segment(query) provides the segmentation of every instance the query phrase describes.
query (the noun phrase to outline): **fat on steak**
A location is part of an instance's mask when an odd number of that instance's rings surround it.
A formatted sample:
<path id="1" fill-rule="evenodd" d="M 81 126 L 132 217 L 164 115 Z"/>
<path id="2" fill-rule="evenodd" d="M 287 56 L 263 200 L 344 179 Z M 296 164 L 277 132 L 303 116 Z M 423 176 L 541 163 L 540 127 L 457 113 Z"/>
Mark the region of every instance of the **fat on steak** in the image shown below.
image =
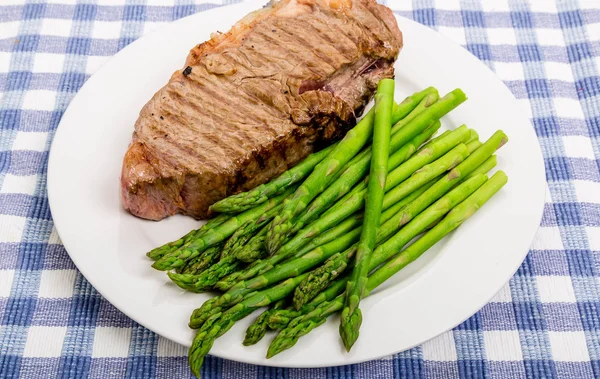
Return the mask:
<path id="1" fill-rule="evenodd" d="M 226 33 L 214 33 L 209 41 L 197 45 L 190 52 L 183 68 L 172 75 L 168 83 L 155 94 L 140 112 L 130 145 L 124 156 L 121 179 L 121 194 L 123 207 L 140 218 L 157 220 L 180 212 L 200 219 L 209 216 L 208 207 L 218 200 L 269 181 L 310 154 L 341 138 L 351 128 L 374 92 L 380 79 L 394 77 L 393 65 L 402 46 L 402 36 L 391 10 L 373 0 L 282 0 L 271 2 L 261 9 L 249 14 L 239 21 Z"/>

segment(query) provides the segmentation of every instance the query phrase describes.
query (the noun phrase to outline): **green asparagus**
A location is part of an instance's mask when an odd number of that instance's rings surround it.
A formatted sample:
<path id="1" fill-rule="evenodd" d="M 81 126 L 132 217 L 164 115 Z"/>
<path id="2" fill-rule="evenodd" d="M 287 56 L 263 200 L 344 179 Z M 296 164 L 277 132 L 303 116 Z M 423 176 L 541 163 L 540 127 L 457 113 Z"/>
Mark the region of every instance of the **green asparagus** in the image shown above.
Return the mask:
<path id="1" fill-rule="evenodd" d="M 278 301 L 270 308 L 266 310 L 247 328 L 246 332 L 245 337 L 242 343 L 246 346 L 254 345 L 262 339 L 266 333 L 268 326 L 268 321 L 270 316 L 273 312 L 284 308 L 287 302 L 285 299 L 283 299 Z"/>
<path id="2" fill-rule="evenodd" d="M 206 269 L 212 264 L 217 262 L 219 258 L 223 244 L 218 244 L 207 249 L 203 252 L 194 260 L 190 262 L 182 269 L 180 273 L 187 274 L 198 275 Z"/>
<path id="3" fill-rule="evenodd" d="M 265 228 L 268 222 L 270 222 L 275 216 L 283 208 L 283 204 L 279 204 L 266 212 L 257 219 L 249 220 L 239 227 L 227 241 L 224 247 L 221 255 L 221 259 L 227 258 L 229 256 L 235 256 L 244 246 L 249 240 L 261 230 Z"/>
<path id="4" fill-rule="evenodd" d="M 255 277 L 247 281 L 240 281 L 225 293 L 204 303 L 198 310 L 194 311 L 194 318 L 197 320 L 208 319 L 208 316 L 212 309 L 218 307 L 224 308 L 229 307 L 240 302 L 249 293 L 261 289 L 285 279 L 297 276 L 324 261 L 330 256 L 351 246 L 358 238 L 360 234 L 360 229 L 349 233 L 337 239 L 319 247 L 299 258 L 289 261 L 277 266 L 263 274 Z"/>
<path id="5" fill-rule="evenodd" d="M 458 227 L 469 217 L 473 214 L 503 186 L 507 180 L 506 175 L 500 171 L 491 178 L 474 193 L 454 208 L 435 226 L 410 246 L 391 260 L 386 263 L 370 275 L 364 295 L 368 296 L 372 291 L 399 271 L 415 260 L 446 235 Z M 272 342 L 266 355 L 269 358 L 293 346 L 301 336 L 306 335 L 315 328 L 324 323 L 328 316 L 342 309 L 344 300 L 343 296 L 338 296 L 335 300 L 322 303 L 315 309 L 292 320 L 285 329 L 280 332 Z"/>
<path id="6" fill-rule="evenodd" d="M 292 234 L 298 231 L 325 211 L 331 204 L 350 191 L 352 187 L 366 175 L 371 161 L 371 150 L 360 160 L 348 166 L 344 173 L 311 203 L 309 207 L 295 220 L 291 232 Z M 394 134 L 390 142 L 390 151 L 398 150 L 393 153 L 389 158 L 387 167 L 389 172 L 394 169 L 404 162 L 415 153 L 419 146 L 433 135 L 439 129 L 440 125 L 439 121 L 414 137 L 399 149 L 399 142 L 403 143 L 407 133 L 399 133 Z M 429 101 L 427 97 L 423 102 Z M 395 125 L 401 124 L 405 119 Z"/>
<path id="7" fill-rule="evenodd" d="M 264 245 L 268 226 L 265 226 L 254 236 L 236 253 L 235 257 L 242 262 L 249 263 L 253 262 L 258 259 L 264 258 L 267 254 L 266 249 Z"/>
<path id="8" fill-rule="evenodd" d="M 152 267 L 162 271 L 169 270 L 181 265 L 186 261 L 198 255 L 207 248 L 223 241 L 230 236 L 242 225 L 247 221 L 259 218 L 264 214 L 279 204 L 288 196 L 293 192 L 294 188 L 290 188 L 283 193 L 259 205 L 240 214 L 233 216 L 223 223 L 212 229 L 204 234 L 199 238 L 194 240 L 171 254 L 167 254 L 153 264 Z"/>
<path id="9" fill-rule="evenodd" d="M 469 132 L 466 127 L 461 127 L 450 133 L 443 139 L 438 140 L 436 144 L 416 155 L 390 173 L 386 182 L 386 187 L 397 185 L 402 189 L 401 196 L 397 195 L 394 203 L 388 200 L 388 193 L 384 198 L 384 204 L 383 209 L 387 209 L 444 171 L 450 168 L 464 159 L 468 153 L 465 144 L 460 144 L 437 160 L 425 166 L 421 165 L 435 159 L 464 138 L 468 138 Z M 365 198 L 366 190 L 355 192 L 351 197 L 345 197 L 342 204 L 333 207 L 326 212 L 318 219 L 304 228 L 282 247 L 278 253 L 263 261 L 257 261 L 243 272 L 236 275 L 236 280 L 247 280 L 272 268 L 276 264 L 289 257 L 313 238 L 319 235 L 324 231 L 341 222 L 350 215 L 363 207 Z M 401 182 L 416 170 L 422 171 L 417 173 L 404 182 Z M 433 108 L 438 102 L 428 109 Z"/>
<path id="10" fill-rule="evenodd" d="M 169 278 L 178 286 L 189 291 L 199 293 L 208 291 L 213 289 L 215 284 L 223 277 L 243 267 L 243 263 L 234 257 L 230 256 L 209 267 L 197 275 L 184 274 L 180 274 L 172 272 L 167 273 Z"/>
<path id="11" fill-rule="evenodd" d="M 327 158 L 318 164 L 313 171 L 300 186 L 291 198 L 285 202 L 283 211 L 272 221 L 267 237 L 267 249 L 270 254 L 274 254 L 282 246 L 292 227 L 293 218 L 300 214 L 316 196 L 322 192 L 332 180 L 332 176 L 343 168 L 365 145 L 372 137 L 374 114 L 373 108 L 354 128 L 349 131 Z M 395 109 L 394 116 L 401 117 L 397 121 L 411 112 L 428 93 L 426 89 L 406 99 Z M 438 116 L 433 120 L 428 120 L 421 130 L 442 116 Z M 433 109 L 435 104 L 427 109 Z M 419 119 L 418 115 L 413 121 Z"/>
<path id="12" fill-rule="evenodd" d="M 359 305 L 365 289 L 372 252 L 375 246 L 377 234 L 379 227 L 387 175 L 387 164 L 389 153 L 390 127 L 394 88 L 394 80 L 381 80 L 378 86 L 378 90 L 375 96 L 375 112 L 373 144 L 373 149 L 365 208 L 365 214 L 359 242 L 356 248 L 355 259 L 355 264 L 345 292 L 345 306 L 342 313 L 340 332 L 346 348 L 349 352 L 354 342 L 346 332 L 348 329 L 359 330 L 362 317 Z"/>
<path id="13" fill-rule="evenodd" d="M 279 329 L 283 329 L 288 325 L 290 321 L 299 316 L 307 313 L 313 310 L 324 302 L 332 300 L 344 292 L 348 278 L 348 275 L 335 281 L 326 289 L 318 294 L 315 298 L 298 310 L 292 307 L 289 307 L 285 309 L 276 310 L 271 313 L 267 321 L 269 328 L 274 330 Z"/>
<path id="14" fill-rule="evenodd" d="M 310 155 L 300 163 L 285 172 L 278 177 L 265 184 L 260 185 L 250 191 L 231 196 L 217 202 L 211 206 L 211 210 L 224 213 L 238 213 L 254 207 L 266 201 L 270 198 L 280 193 L 307 177 L 312 171 L 316 165 L 320 162 L 335 148 L 336 143 L 328 147 Z"/>
<path id="15" fill-rule="evenodd" d="M 198 229 L 193 230 L 189 232 L 184 236 L 177 240 L 166 244 L 156 248 L 152 250 L 146 254 L 150 259 L 157 260 L 167 254 L 176 250 L 185 244 L 189 242 L 195 238 L 199 237 L 207 231 L 219 225 L 228 220 L 232 216 L 228 215 L 219 215 L 211 219 L 201 227 Z"/>
<path id="16" fill-rule="evenodd" d="M 225 333 L 239 320 L 247 316 L 257 309 L 270 304 L 284 298 L 290 294 L 298 283 L 304 278 L 304 274 L 297 277 L 289 279 L 273 287 L 257 293 L 253 296 L 244 300 L 221 314 L 215 314 L 209 323 L 200 330 L 196 335 L 189 350 L 188 359 L 190 367 L 194 375 L 199 376 L 201 367 L 205 358 L 216 339 Z"/>
<path id="17" fill-rule="evenodd" d="M 399 228 L 403 227 L 416 216 L 423 218 L 420 213 L 424 211 L 423 215 L 430 215 L 434 210 L 436 205 L 429 207 L 434 201 L 438 200 L 437 204 L 441 202 L 440 197 L 455 204 L 457 196 L 455 190 L 445 195 L 452 186 L 446 185 L 448 176 L 444 176 L 427 187 L 415 198 L 413 194 L 406 198 L 411 200 L 390 218 L 382 223 L 380 230 L 377 236 L 377 244 L 384 242 Z M 348 250 L 342 253 L 335 254 L 321 266 L 310 272 L 308 276 L 296 289 L 294 293 L 293 303 L 295 308 L 299 309 L 315 296 L 333 280 L 343 273 L 353 256 L 354 251 Z M 484 174 L 486 170 L 477 178 L 460 187 L 459 194 L 468 195 L 476 189 L 473 183 L 483 183 Z M 426 221 L 416 233 L 410 228 L 403 229 L 398 235 L 408 235 L 412 238 L 422 231 L 434 221 Z M 373 260 L 375 267 L 382 262 L 379 257 L 384 246 L 378 246 L 373 255 Z M 459 198 L 460 202 L 465 198 Z M 486 165 L 485 168 L 492 168 Z"/>

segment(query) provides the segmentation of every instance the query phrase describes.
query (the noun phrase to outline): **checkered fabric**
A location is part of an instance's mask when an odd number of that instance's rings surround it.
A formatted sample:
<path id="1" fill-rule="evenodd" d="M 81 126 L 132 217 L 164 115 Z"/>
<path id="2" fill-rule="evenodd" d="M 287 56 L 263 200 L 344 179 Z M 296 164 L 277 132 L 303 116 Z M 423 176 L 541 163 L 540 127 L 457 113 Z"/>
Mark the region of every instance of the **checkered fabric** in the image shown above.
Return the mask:
<path id="1" fill-rule="evenodd" d="M 527 258 L 514 277 L 490 303 L 460 326 L 414 349 L 379 360 L 351 366 L 305 370 L 259 367 L 208 357 L 202 373 L 207 378 L 600 378 L 600 1 L 500 0 L 390 0 L 387 4 L 399 14 L 425 24 L 463 45 L 497 73 L 528 111 L 543 150 L 548 188 L 543 221 Z M 91 0 L 78 2 L 66 0 L 38 1 L 0 0 L 0 378 L 176 378 L 189 377 L 184 348 L 156 335 L 126 317 L 100 296 L 74 267 L 55 232 L 47 201 L 46 172 L 49 146 L 63 112 L 82 84 L 109 58 L 141 35 L 166 23 L 225 3 L 208 0 Z"/>

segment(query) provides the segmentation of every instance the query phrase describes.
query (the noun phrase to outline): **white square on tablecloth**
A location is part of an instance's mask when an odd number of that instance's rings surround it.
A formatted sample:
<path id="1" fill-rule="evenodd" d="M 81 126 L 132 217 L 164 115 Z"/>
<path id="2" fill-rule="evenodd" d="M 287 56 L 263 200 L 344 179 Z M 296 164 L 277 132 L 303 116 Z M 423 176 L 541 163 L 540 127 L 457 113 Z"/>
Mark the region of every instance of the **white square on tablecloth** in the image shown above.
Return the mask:
<path id="1" fill-rule="evenodd" d="M 572 158 L 578 158 L 595 159 L 594 153 L 590 138 L 585 136 L 563 136 L 562 139 L 564 145 L 565 151 L 565 156 Z"/>
<path id="2" fill-rule="evenodd" d="M 23 109 L 38 110 L 43 110 L 50 111 L 54 110 L 56 101 L 57 94 L 55 91 L 45 90 L 31 90 L 26 92 L 24 97 L 23 104 Z"/>
<path id="3" fill-rule="evenodd" d="M 18 36 L 19 32 L 20 25 L 20 21 L 14 21 L 10 22 L 4 22 L 2 23 L 2 27 L 0 30 L 0 39 L 4 39 L 15 38 Z M 1 5 L 5 5 L 4 0 Z"/>
<path id="4" fill-rule="evenodd" d="M 590 244 L 590 249 L 594 251 L 600 251 L 600 227 L 586 227 L 586 232 L 588 236 L 589 246 Z"/>
<path id="5" fill-rule="evenodd" d="M 512 302 L 512 296 L 510 288 L 510 285 L 507 283 L 498 291 L 490 301 L 491 302 L 502 302 L 500 303 Z"/>
<path id="6" fill-rule="evenodd" d="M 453 40 L 455 42 L 461 45 L 466 45 L 466 39 L 465 32 L 463 28 L 449 27 L 439 26 L 438 28 L 438 32 Z"/>
<path id="7" fill-rule="evenodd" d="M 548 331 L 549 341 L 550 341 L 552 357 L 555 361 L 574 362 L 583 362 L 590 361 L 590 358 L 586 342 L 584 331 L 572 331 L 564 332 Z"/>
<path id="8" fill-rule="evenodd" d="M 511 10 L 508 0 L 495 0 L 491 1 L 482 1 L 481 3 L 481 7 L 484 12 L 510 12 Z"/>
<path id="9" fill-rule="evenodd" d="M 598 4 L 596 0 L 580 0 L 582 1 L 578 1 L 577 6 L 580 9 L 590 9 L 597 10 L 598 8 Z"/>
<path id="10" fill-rule="evenodd" d="M 574 303 L 577 301 L 574 292 L 573 285 L 570 277 L 566 276 L 537 276 L 536 281 L 539 295 L 542 302 L 547 303 L 563 302 Z"/>
<path id="11" fill-rule="evenodd" d="M 30 326 L 27 334 L 27 338 L 23 354 L 24 357 L 60 357 L 62 350 L 65 336 L 67 331 L 67 327 Z"/>
<path id="12" fill-rule="evenodd" d="M 0 298 L 5 298 L 9 297 L 11 292 L 13 279 L 14 277 L 14 270 L 0 270 Z"/>
<path id="13" fill-rule="evenodd" d="M 11 174 L 7 174 L 1 187 L 0 193 L 18 193 L 22 194 L 33 195 L 36 189 L 38 176 L 36 175 L 20 176 Z"/>
<path id="14" fill-rule="evenodd" d="M 537 37 L 537 41 L 540 45 L 545 46 L 566 46 L 562 30 L 561 29 L 543 28 L 535 28 L 536 35 Z"/>
<path id="15" fill-rule="evenodd" d="M 596 41 L 600 40 L 600 22 L 596 22 L 598 23 L 589 23 L 585 24 L 585 28 L 587 32 L 587 37 L 588 37 L 590 41 Z"/>
<path id="16" fill-rule="evenodd" d="M 457 359 L 456 344 L 455 344 L 453 332 L 449 331 L 442 334 L 435 338 L 423 343 L 422 348 L 423 359 L 426 361 L 456 361 Z"/>
<path id="17" fill-rule="evenodd" d="M 72 23 L 72 19 L 60 19 L 47 18 L 43 19 L 41 28 L 39 34 L 43 35 L 65 37 L 69 37 L 71 33 Z"/>
<path id="18" fill-rule="evenodd" d="M 21 242 L 23 231 L 25 227 L 26 221 L 26 217 L 23 217 L 11 215 L 0 215 L 0 242 Z"/>
<path id="19" fill-rule="evenodd" d="M 581 105 L 577 99 L 556 97 L 554 99 L 554 103 L 558 116 L 564 118 L 570 118 L 579 119 L 583 120 L 585 118 L 582 109 Z"/>
<path id="20" fill-rule="evenodd" d="M 571 67 L 568 63 L 553 62 L 548 61 L 544 62 L 544 66 L 546 74 L 546 77 L 550 80 L 559 80 L 569 82 L 574 82 L 574 79 Z"/>
<path id="21" fill-rule="evenodd" d="M 185 346 L 181 345 L 163 337 L 159 337 L 158 341 L 157 350 L 157 357 L 176 357 L 187 356 L 187 349 Z"/>
<path id="22" fill-rule="evenodd" d="M 529 2 L 530 10 L 531 12 L 538 13 L 557 13 L 557 8 L 555 2 L 553 1 L 539 0 L 541 1 L 531 1 Z"/>
<path id="23" fill-rule="evenodd" d="M 506 81 L 516 81 L 514 80 L 523 81 L 525 78 L 523 66 L 520 62 L 494 62 L 494 68 L 496 73 L 501 80 Z"/>
<path id="24" fill-rule="evenodd" d="M 61 54 L 41 53 L 36 53 L 34 60 L 34 63 L 32 71 L 34 73 L 62 73 L 64 68 L 65 55 Z"/>
<path id="25" fill-rule="evenodd" d="M 56 228 L 54 226 L 49 237 L 48 243 L 51 244 L 60 244 L 62 243 L 59 235 Z"/>
<path id="26" fill-rule="evenodd" d="M 73 296 L 75 280 L 77 275 L 77 270 L 65 269 L 67 270 L 42 270 L 38 297 L 43 298 L 69 298 Z"/>
<path id="27" fill-rule="evenodd" d="M 486 30 L 488 38 L 488 42 L 492 45 L 510 45 L 514 46 L 517 45 L 515 30 L 512 28 L 488 28 Z"/>
<path id="28" fill-rule="evenodd" d="M 461 10 L 460 0 L 435 0 L 435 2 L 434 9 L 438 10 L 442 10 L 459 11 Z"/>
<path id="29" fill-rule="evenodd" d="M 146 3 L 147 6 L 171 6 L 175 5 L 175 0 L 147 0 Z"/>
<path id="30" fill-rule="evenodd" d="M 29 150 L 43 152 L 47 149 L 46 148 L 48 137 L 48 132 L 25 132 L 19 131 L 17 134 L 12 146 L 12 150 Z"/>
<path id="31" fill-rule="evenodd" d="M 483 334 L 486 356 L 489 361 L 522 361 L 523 357 L 518 330 L 510 330 L 504 331 L 484 331 Z"/>
<path id="32" fill-rule="evenodd" d="M 600 203 L 600 183 L 584 180 L 574 180 L 573 182 L 574 184 L 578 202 L 595 203 Z"/>
<path id="33" fill-rule="evenodd" d="M 564 248 L 560 231 L 559 227 L 549 227 L 541 226 L 538 230 L 531 245 L 530 250 L 563 250 Z"/>
<path id="34" fill-rule="evenodd" d="M 72 4 L 70 5 L 74 5 L 80 0 L 47 0 L 48 3 L 63 4 L 68 4 L 66 5 Z"/>
<path id="35" fill-rule="evenodd" d="M 121 34 L 122 25 L 122 21 L 95 21 L 93 25 L 92 34 L 92 38 L 97 39 L 119 39 Z"/>
<path id="36" fill-rule="evenodd" d="M 11 53 L 7 52 L 0 52 L 0 73 L 8 73 L 10 68 L 11 57 Z"/>
<path id="37" fill-rule="evenodd" d="M 95 328 L 92 357 L 95 358 L 114 358 L 127 357 L 129 354 L 129 350 L 132 328 L 106 327 L 100 326 Z"/>

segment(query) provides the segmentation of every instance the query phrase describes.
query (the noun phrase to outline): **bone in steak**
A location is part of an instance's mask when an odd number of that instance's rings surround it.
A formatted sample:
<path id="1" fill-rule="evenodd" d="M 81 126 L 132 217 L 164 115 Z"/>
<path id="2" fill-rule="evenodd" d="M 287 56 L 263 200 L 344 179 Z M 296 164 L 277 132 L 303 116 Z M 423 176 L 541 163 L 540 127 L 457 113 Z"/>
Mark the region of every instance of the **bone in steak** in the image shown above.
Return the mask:
<path id="1" fill-rule="evenodd" d="M 250 189 L 277 176 L 310 154 L 340 138 L 355 124 L 357 117 L 371 97 L 380 79 L 393 77 L 393 64 L 402 46 L 402 37 L 391 10 L 373 0 L 280 0 L 246 16 L 224 34 L 214 34 L 210 40 L 193 48 L 183 69 L 174 73 L 167 84 L 155 94 L 140 112 L 131 143 L 124 157 L 121 180 L 122 203 L 131 214 L 155 221 L 176 213 L 183 213 L 198 218 L 208 217 L 208 206 L 225 197 Z"/>

